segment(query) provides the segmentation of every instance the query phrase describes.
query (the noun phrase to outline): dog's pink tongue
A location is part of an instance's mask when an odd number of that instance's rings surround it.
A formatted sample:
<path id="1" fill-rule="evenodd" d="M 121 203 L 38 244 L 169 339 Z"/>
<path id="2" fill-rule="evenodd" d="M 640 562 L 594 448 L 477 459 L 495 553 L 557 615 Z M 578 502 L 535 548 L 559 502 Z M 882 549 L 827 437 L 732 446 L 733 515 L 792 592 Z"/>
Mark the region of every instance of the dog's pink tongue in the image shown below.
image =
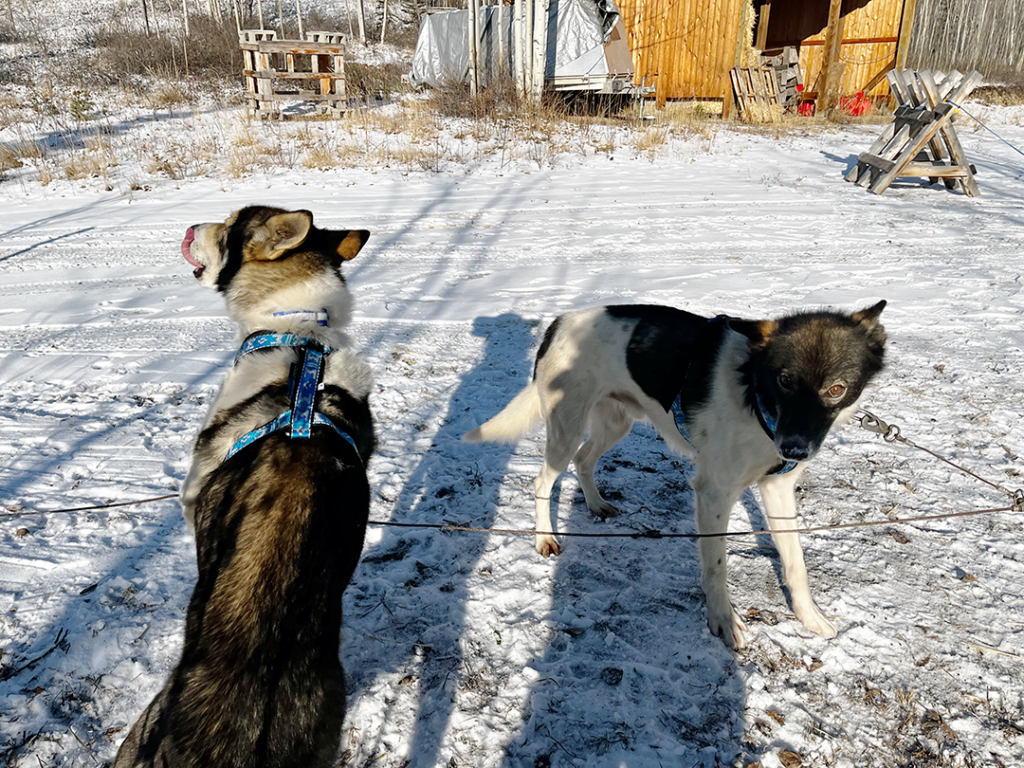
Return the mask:
<path id="1" fill-rule="evenodd" d="M 195 233 L 191 227 L 187 229 L 184 239 L 181 244 L 181 251 L 183 256 L 189 264 L 196 268 L 200 268 L 203 266 L 191 257 L 191 245 L 195 238 Z"/>

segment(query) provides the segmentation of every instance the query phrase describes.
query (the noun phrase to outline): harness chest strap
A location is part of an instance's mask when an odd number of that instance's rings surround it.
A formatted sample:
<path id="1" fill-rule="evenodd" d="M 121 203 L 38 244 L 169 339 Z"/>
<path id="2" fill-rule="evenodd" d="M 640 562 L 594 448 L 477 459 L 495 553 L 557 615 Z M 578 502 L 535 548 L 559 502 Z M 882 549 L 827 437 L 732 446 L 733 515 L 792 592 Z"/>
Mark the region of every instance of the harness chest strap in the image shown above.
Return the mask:
<path id="1" fill-rule="evenodd" d="M 291 408 L 270 422 L 245 434 L 234 443 L 225 457 L 225 461 L 250 444 L 286 427 L 290 428 L 289 437 L 296 439 L 310 438 L 312 425 L 329 426 L 358 452 L 354 439 L 340 428 L 329 418 L 316 410 L 317 394 L 322 387 L 323 359 L 332 352 L 332 348 L 321 345 L 316 339 L 290 334 L 264 333 L 256 332 L 244 341 L 235 357 L 235 364 L 246 354 L 259 350 L 278 347 L 296 347 L 304 351 L 300 374 L 297 381 L 292 380 Z"/>
<path id="2" fill-rule="evenodd" d="M 774 441 L 777 425 L 775 420 L 766 409 L 756 388 L 756 381 L 754 389 L 757 408 L 755 413 L 763 430 L 769 438 Z M 676 427 L 682 437 L 693 446 L 686 424 L 685 412 L 682 406 L 680 392 L 676 397 L 669 409 L 673 416 Z M 776 467 L 766 473 L 768 475 L 779 475 L 787 473 L 796 468 L 798 462 L 790 460 L 782 462 Z M 719 315 L 708 320 L 709 323 L 728 322 L 728 315 Z"/>
<path id="3" fill-rule="evenodd" d="M 686 424 L 685 413 L 682 406 L 680 393 L 673 402 L 670 408 L 677 429 L 682 437 L 693 446 Z M 774 440 L 776 425 L 775 420 L 767 413 L 759 395 L 755 394 L 757 405 L 757 416 L 762 428 L 770 438 Z M 778 475 L 785 474 L 795 469 L 798 464 L 795 460 L 781 461 L 780 465 L 767 472 L 766 475 Z"/>

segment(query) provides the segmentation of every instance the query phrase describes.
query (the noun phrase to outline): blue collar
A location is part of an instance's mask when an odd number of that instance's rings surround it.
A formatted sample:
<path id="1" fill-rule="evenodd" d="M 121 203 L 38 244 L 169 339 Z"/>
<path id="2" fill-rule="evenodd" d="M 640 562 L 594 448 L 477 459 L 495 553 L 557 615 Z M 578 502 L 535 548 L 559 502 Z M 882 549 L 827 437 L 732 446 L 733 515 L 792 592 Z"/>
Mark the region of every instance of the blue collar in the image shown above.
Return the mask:
<path id="1" fill-rule="evenodd" d="M 289 376 L 291 408 L 270 422 L 245 434 L 233 444 L 226 457 L 225 461 L 247 446 L 272 433 L 285 428 L 290 428 L 289 436 L 294 439 L 310 438 L 312 425 L 329 426 L 358 452 L 354 439 L 316 409 L 318 393 L 322 388 L 324 358 L 333 352 L 333 348 L 321 344 L 313 338 L 269 332 L 256 332 L 245 339 L 235 358 L 235 365 L 245 355 L 259 350 L 280 347 L 294 347 L 303 351 L 301 370 L 297 380 L 293 374 Z"/>
<path id="2" fill-rule="evenodd" d="M 774 442 L 777 426 L 776 420 L 766 409 L 756 389 L 756 382 L 754 386 L 755 399 L 757 407 L 755 412 L 762 428 L 770 439 Z M 669 409 L 673 416 L 676 427 L 682 437 L 693 446 L 686 424 L 686 417 L 681 402 L 681 392 L 675 399 Z M 797 466 L 798 462 L 790 461 L 784 461 L 766 473 L 768 475 L 780 475 L 790 472 Z M 729 316 L 721 314 L 708 319 L 708 323 L 721 322 L 728 322 Z"/>
<path id="3" fill-rule="evenodd" d="M 686 424 L 686 417 L 681 402 L 681 394 L 677 396 L 670 408 L 677 429 L 682 437 L 693 446 Z M 774 437 L 776 429 L 776 421 L 766 410 L 760 397 L 755 391 L 755 397 L 757 404 L 757 412 L 758 420 L 768 437 L 774 441 Z M 768 475 L 780 475 L 790 472 L 797 466 L 798 462 L 792 461 L 784 461 L 766 473 Z"/>
<path id="4" fill-rule="evenodd" d="M 775 437 L 777 430 L 777 422 L 765 406 L 756 387 L 756 379 L 752 379 L 756 405 L 755 413 L 762 428 L 768 437 L 774 442 Z M 797 466 L 798 462 L 790 460 L 786 460 L 781 462 L 778 466 L 766 474 L 778 475 L 787 473 L 793 470 Z"/>
<path id="5" fill-rule="evenodd" d="M 272 317 L 294 317 L 302 322 L 314 321 L 319 325 L 325 327 L 329 327 L 329 315 L 326 307 L 319 310 L 303 310 L 277 311 L 272 313 Z"/>

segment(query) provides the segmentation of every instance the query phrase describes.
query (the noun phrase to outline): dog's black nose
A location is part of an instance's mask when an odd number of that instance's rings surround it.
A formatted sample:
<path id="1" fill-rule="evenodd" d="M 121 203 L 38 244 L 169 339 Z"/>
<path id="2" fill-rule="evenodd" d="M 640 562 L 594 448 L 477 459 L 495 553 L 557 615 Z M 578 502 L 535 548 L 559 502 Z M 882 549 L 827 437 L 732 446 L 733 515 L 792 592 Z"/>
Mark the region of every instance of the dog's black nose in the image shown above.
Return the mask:
<path id="1" fill-rule="evenodd" d="M 811 450 L 810 446 L 806 440 L 799 436 L 786 436 L 777 441 L 776 449 L 782 458 L 794 461 L 800 461 L 808 459 L 811 454 Z"/>

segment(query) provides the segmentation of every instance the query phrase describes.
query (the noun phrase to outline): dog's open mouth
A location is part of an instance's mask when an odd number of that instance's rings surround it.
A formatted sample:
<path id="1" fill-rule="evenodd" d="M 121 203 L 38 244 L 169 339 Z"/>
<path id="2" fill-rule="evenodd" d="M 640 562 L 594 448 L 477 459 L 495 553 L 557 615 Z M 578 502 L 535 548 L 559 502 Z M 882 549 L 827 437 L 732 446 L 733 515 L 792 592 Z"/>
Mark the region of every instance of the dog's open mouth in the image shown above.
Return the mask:
<path id="1" fill-rule="evenodd" d="M 181 244 L 181 251 L 183 256 L 189 264 L 195 267 L 193 274 L 197 280 L 201 277 L 206 267 L 194 259 L 191 254 L 191 245 L 195 238 L 194 230 L 190 226 L 187 230 L 184 238 Z"/>

